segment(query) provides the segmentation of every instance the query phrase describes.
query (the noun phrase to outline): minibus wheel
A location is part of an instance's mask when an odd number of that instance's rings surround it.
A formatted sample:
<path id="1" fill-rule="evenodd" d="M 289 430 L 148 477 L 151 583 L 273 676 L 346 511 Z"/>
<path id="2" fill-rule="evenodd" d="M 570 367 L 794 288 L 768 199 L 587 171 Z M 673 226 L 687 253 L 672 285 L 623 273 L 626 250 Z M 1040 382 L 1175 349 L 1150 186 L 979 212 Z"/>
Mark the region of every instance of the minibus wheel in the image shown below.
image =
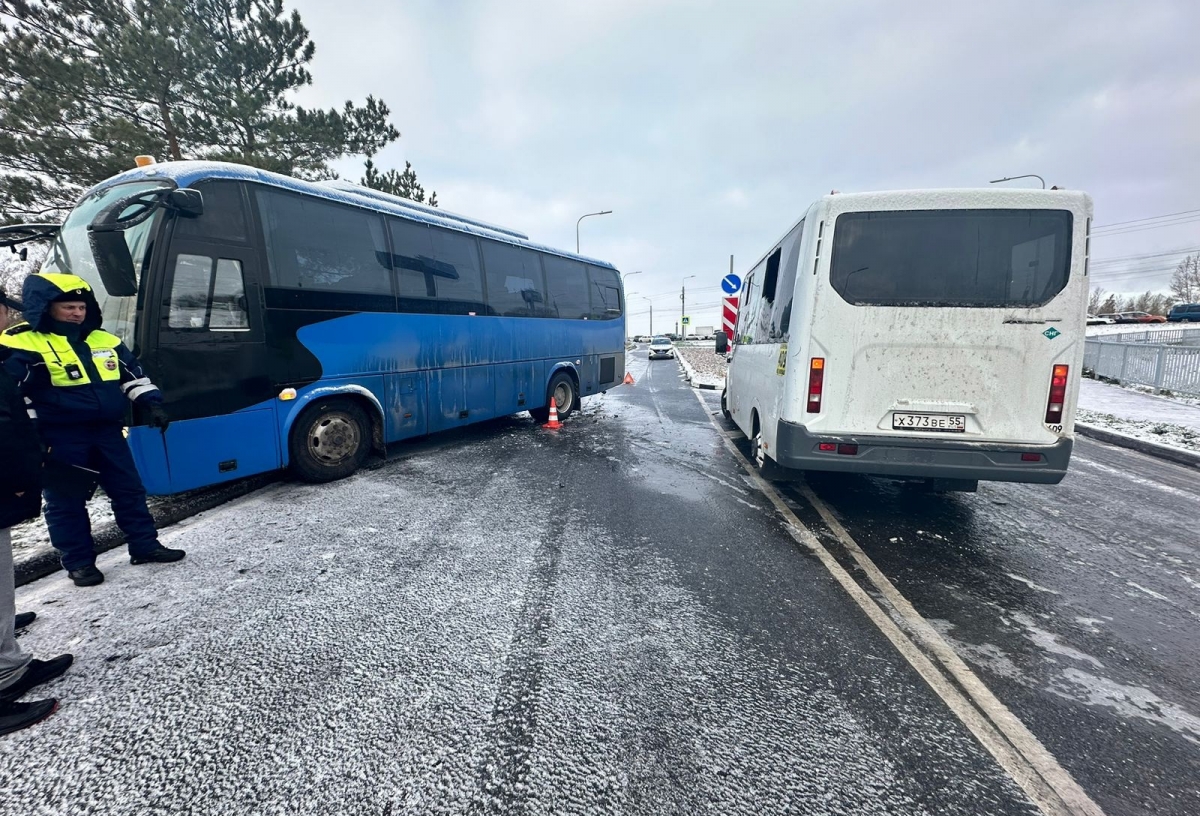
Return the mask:
<path id="1" fill-rule="evenodd" d="M 728 408 L 727 399 L 727 391 L 723 389 L 721 396 L 721 409 L 722 413 L 727 420 L 732 420 L 732 415 Z"/>
<path id="2" fill-rule="evenodd" d="M 326 482 L 346 477 L 357 471 L 367 458 L 370 448 L 370 422 L 362 407 L 353 400 L 345 398 L 330 398 L 316 401 L 303 412 L 293 425 L 289 438 L 291 467 L 302 480 L 315 483 Z"/>

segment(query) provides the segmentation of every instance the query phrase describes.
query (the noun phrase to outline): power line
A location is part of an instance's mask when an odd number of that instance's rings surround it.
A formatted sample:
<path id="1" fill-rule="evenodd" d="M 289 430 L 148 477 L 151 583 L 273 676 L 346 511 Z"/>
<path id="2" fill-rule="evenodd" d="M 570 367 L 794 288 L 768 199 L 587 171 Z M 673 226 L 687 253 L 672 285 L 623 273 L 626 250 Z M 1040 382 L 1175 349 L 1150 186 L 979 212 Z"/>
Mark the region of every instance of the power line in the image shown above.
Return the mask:
<path id="1" fill-rule="evenodd" d="M 1175 213 L 1160 215 L 1103 225 L 1094 226 L 1092 229 L 1093 233 L 1099 230 L 1104 230 L 1120 226 L 1164 219 L 1185 215 L 1200 214 L 1200 209 L 1197 210 L 1183 211 Z"/>
<path id="2" fill-rule="evenodd" d="M 1093 232 L 1092 237 L 1099 238 L 1138 232 L 1172 226 L 1183 225 L 1194 222 L 1200 221 L 1200 217 L 1189 217 L 1158 223 L 1127 227 L 1105 231 L 1098 233 Z"/>
<path id="3" fill-rule="evenodd" d="M 1141 260 L 1147 258 L 1154 258 L 1185 254 L 1189 254 L 1196 251 L 1200 251 L 1200 246 L 1196 246 L 1160 253 L 1140 254 L 1110 258 L 1090 259 L 1090 263 L 1093 267 L 1097 265 L 1115 263 L 1126 261 Z"/>

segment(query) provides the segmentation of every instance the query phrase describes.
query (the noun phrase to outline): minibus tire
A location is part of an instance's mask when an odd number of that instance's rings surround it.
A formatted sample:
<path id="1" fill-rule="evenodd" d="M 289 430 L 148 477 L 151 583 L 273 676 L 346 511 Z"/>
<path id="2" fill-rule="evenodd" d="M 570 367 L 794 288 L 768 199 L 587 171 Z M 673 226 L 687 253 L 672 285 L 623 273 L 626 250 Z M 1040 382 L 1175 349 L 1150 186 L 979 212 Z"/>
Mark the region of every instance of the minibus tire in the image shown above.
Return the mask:
<path id="1" fill-rule="evenodd" d="M 365 461 L 370 451 L 371 425 L 365 412 L 357 402 L 343 397 L 322 399 L 305 409 L 293 425 L 289 437 L 291 469 L 301 480 L 312 483 L 323 483 L 343 478 L 356 472 Z M 334 452 L 327 460 L 321 454 L 322 443 Z"/>
<path id="2" fill-rule="evenodd" d="M 560 389 L 564 389 L 564 394 L 567 398 L 564 405 L 557 408 L 558 420 L 563 421 L 575 410 L 580 401 L 580 397 L 573 378 L 565 371 L 559 371 L 552 377 L 547 390 L 547 399 L 545 407 L 529 410 L 532 417 L 539 422 L 545 422 L 549 420 L 549 405 L 554 396 Z"/>
<path id="3" fill-rule="evenodd" d="M 723 389 L 721 396 L 721 411 L 724 417 L 728 420 L 732 420 L 732 416 L 727 405 L 727 391 Z"/>

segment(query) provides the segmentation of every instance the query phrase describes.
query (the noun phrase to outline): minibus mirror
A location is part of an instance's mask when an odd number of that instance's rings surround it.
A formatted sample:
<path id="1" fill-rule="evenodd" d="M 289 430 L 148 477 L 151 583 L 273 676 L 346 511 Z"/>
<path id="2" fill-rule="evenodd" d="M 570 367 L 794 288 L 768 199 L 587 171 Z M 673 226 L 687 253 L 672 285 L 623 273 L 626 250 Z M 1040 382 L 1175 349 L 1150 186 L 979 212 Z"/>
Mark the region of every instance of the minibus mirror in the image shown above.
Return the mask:
<path id="1" fill-rule="evenodd" d="M 102 281 L 109 295 L 115 297 L 128 297 L 137 295 L 137 281 L 132 258 L 123 231 L 103 231 L 91 230 L 89 234 L 89 242 Z"/>
<path id="2" fill-rule="evenodd" d="M 199 190 L 188 188 L 181 188 L 170 191 L 167 198 L 168 205 L 177 212 L 185 216 L 196 217 L 202 215 L 204 211 L 203 195 Z"/>
<path id="3" fill-rule="evenodd" d="M 720 354 L 726 353 L 728 349 L 728 338 L 724 331 L 719 331 L 715 336 L 715 353 Z"/>

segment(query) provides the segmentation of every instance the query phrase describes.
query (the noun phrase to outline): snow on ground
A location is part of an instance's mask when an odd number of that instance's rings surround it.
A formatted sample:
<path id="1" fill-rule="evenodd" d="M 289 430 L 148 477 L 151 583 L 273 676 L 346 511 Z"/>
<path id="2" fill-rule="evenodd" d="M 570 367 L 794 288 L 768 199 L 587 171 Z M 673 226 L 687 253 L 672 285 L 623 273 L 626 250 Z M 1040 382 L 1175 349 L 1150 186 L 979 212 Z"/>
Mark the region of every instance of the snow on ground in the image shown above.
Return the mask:
<path id="1" fill-rule="evenodd" d="M 1087 337 L 1098 337 L 1108 335 L 1174 330 L 1187 327 L 1192 324 L 1170 323 L 1150 323 L 1148 324 L 1111 324 L 1087 326 L 1085 332 Z"/>
<path id="2" fill-rule="evenodd" d="M 44 518 L 40 518 L 12 527 L 12 534 L 14 561 L 18 564 L 33 560 L 53 550 Z M 94 537 L 107 529 L 115 529 L 115 521 L 108 498 L 101 490 L 97 490 L 95 497 L 89 501 L 87 506 Z M 153 514 L 160 503 L 173 501 L 173 497 L 148 497 L 148 506 Z"/>
<path id="3" fill-rule="evenodd" d="M 701 345 L 677 345 L 676 349 L 688 378 L 694 386 L 709 386 L 719 389 L 724 386 L 727 363 L 724 355 L 715 353 L 713 343 L 705 343 Z"/>
<path id="4" fill-rule="evenodd" d="M 1200 434 L 1189 428 L 1173 424 L 1132 419 L 1080 409 L 1077 413 L 1077 420 L 1081 422 L 1138 439 L 1184 450 L 1200 453 Z"/>
<path id="5" fill-rule="evenodd" d="M 1152 395 L 1110 384 L 1082 378 L 1077 414 L 1077 420 L 1097 427 L 1143 440 L 1200 453 L 1200 407 L 1185 401 Z"/>
<path id="6" fill-rule="evenodd" d="M 531 477 L 566 450 L 570 429 L 548 438 L 526 428 L 432 456 L 400 461 L 330 485 L 277 485 L 166 530 L 163 542 L 190 552 L 180 564 L 131 567 L 120 551 L 100 556 L 106 584 L 77 590 L 60 574 L 18 590 L 18 604 L 40 615 L 21 643 L 44 657 L 70 649 L 78 660 L 69 673 L 43 690 L 63 698 L 62 709 L 45 723 L 0 740 L 0 776 L 5 812 L 28 814 L 424 814 L 477 813 L 780 812 L 802 801 L 829 813 L 924 813 L 907 788 L 908 769 L 898 767 L 817 665 L 780 661 L 723 619 L 679 577 L 677 565 L 643 541 L 615 540 L 605 526 L 611 507 L 563 489 L 585 466 L 543 484 Z M 953 783 L 970 792 L 977 782 L 960 774 Z"/>
<path id="7" fill-rule="evenodd" d="M 1082 378 L 1078 407 L 1091 413 L 1109 414 L 1122 417 L 1128 420 L 1182 426 L 1200 435 L 1200 406 L 1195 405 L 1195 401 L 1164 397 L 1095 380 Z"/>

